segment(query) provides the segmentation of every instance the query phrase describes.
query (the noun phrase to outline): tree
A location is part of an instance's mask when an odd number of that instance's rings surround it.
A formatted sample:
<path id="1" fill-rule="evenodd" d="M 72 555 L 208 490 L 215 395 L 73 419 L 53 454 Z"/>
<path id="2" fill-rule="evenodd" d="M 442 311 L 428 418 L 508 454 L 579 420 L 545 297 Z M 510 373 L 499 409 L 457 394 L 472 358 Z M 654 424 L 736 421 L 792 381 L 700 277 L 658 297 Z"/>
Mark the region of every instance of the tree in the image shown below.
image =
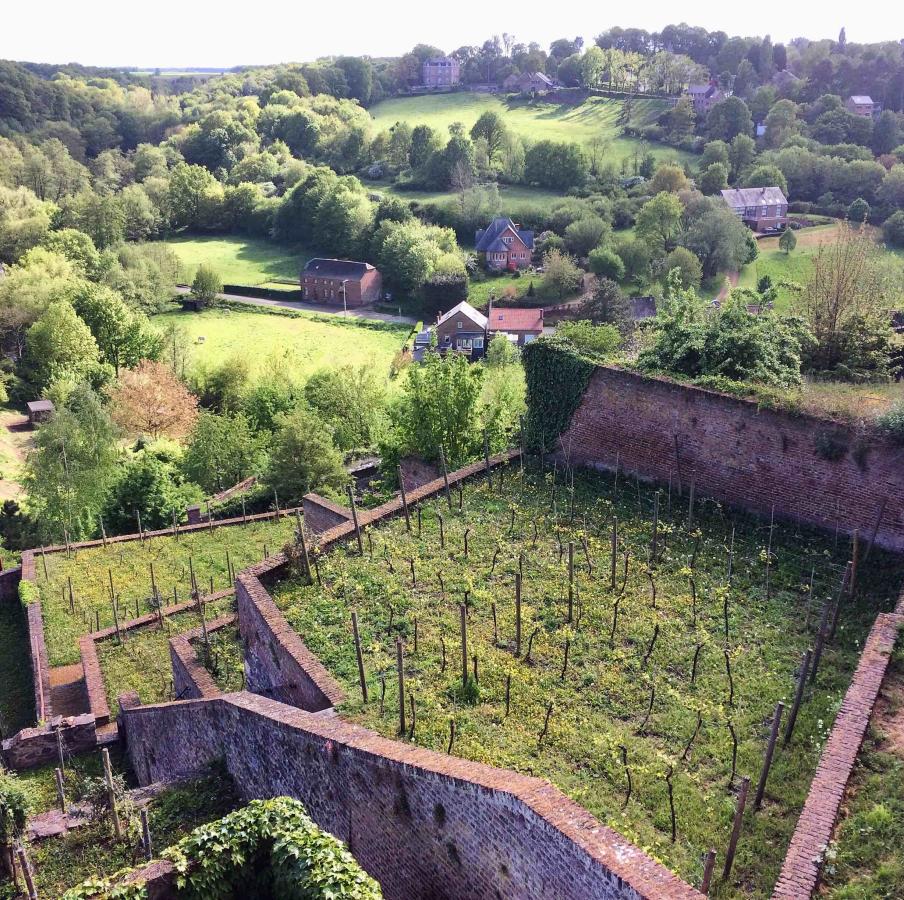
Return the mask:
<path id="1" fill-rule="evenodd" d="M 619 348 L 621 341 L 621 334 L 617 328 L 610 324 L 594 324 L 588 320 L 562 322 L 558 327 L 556 333 L 569 340 L 585 355 L 601 361 L 612 355 Z"/>
<path id="2" fill-rule="evenodd" d="M 476 141 L 481 138 L 486 140 L 489 158 L 494 159 L 501 149 L 507 135 L 507 128 L 504 120 L 500 114 L 492 110 L 488 110 L 482 113 L 470 130 L 471 139 Z"/>
<path id="3" fill-rule="evenodd" d="M 620 289 L 617 283 L 607 277 L 601 277 L 593 293 L 582 302 L 579 313 L 582 319 L 587 319 L 594 325 L 601 325 L 606 324 L 615 326 L 620 332 L 627 333 L 631 328 L 633 324 L 629 302 Z"/>
<path id="4" fill-rule="evenodd" d="M 713 163 L 704 170 L 701 174 L 698 185 L 701 191 L 705 195 L 713 195 L 728 187 L 728 179 L 729 171 L 727 166 L 723 163 Z"/>
<path id="5" fill-rule="evenodd" d="M 883 235 L 886 241 L 893 246 L 900 248 L 904 248 L 904 212 L 898 211 L 889 217 L 883 225 Z"/>
<path id="6" fill-rule="evenodd" d="M 774 148 L 781 147 L 791 138 L 800 132 L 801 125 L 797 116 L 797 106 L 792 100 L 780 100 L 773 105 L 765 119 L 766 133 L 765 137 L 767 146 Z"/>
<path id="7" fill-rule="evenodd" d="M 22 362 L 24 373 L 40 392 L 55 381 L 65 379 L 77 381 L 88 376 L 95 368 L 99 360 L 98 346 L 89 328 L 78 316 L 70 303 L 63 300 L 53 302 L 29 329 L 26 336 L 25 353 Z"/>
<path id="8" fill-rule="evenodd" d="M 637 236 L 645 241 L 654 252 L 665 253 L 673 249 L 681 230 L 681 222 L 684 208 L 679 198 L 673 193 L 661 192 L 645 203 L 638 213 L 635 229 Z"/>
<path id="9" fill-rule="evenodd" d="M 603 246 L 592 250 L 589 255 L 589 265 L 591 272 L 600 277 L 610 279 L 617 282 L 623 280 L 625 276 L 625 266 L 621 259 L 613 249 Z"/>
<path id="10" fill-rule="evenodd" d="M 341 454 L 334 444 L 332 429 L 314 413 L 300 405 L 292 412 L 280 418 L 274 435 L 269 462 L 264 475 L 267 484 L 285 503 L 300 504 L 304 495 L 312 491 L 338 492 L 348 480 Z"/>
<path id="11" fill-rule="evenodd" d="M 556 190 L 563 191 L 582 185 L 587 179 L 589 168 L 585 155 L 577 143 L 560 143 L 548 140 L 541 140 L 531 146 L 527 151 L 525 157 L 525 178 L 528 182 Z"/>
<path id="12" fill-rule="evenodd" d="M 55 208 L 52 203 L 39 200 L 31 191 L 24 187 L 13 189 L 0 184 L 0 263 L 14 263 L 29 249 L 41 243 L 49 229 Z"/>
<path id="13" fill-rule="evenodd" d="M 223 283 L 218 273 L 209 265 L 202 263 L 196 271 L 191 288 L 191 296 L 198 308 L 205 308 L 215 305 L 218 301 L 219 295 L 223 290 Z"/>
<path id="14" fill-rule="evenodd" d="M 870 205 L 861 197 L 857 197 L 849 206 L 847 212 L 847 217 L 851 223 L 862 224 L 868 220 L 870 212 Z"/>
<path id="15" fill-rule="evenodd" d="M 710 277 L 721 271 L 737 271 L 749 260 L 751 252 L 749 241 L 751 237 L 749 230 L 732 211 L 722 204 L 715 204 L 691 221 L 681 239 L 682 245 L 692 252 L 701 262 L 704 277 Z"/>
<path id="16" fill-rule="evenodd" d="M 543 296 L 557 299 L 561 301 L 566 296 L 579 290 L 582 282 L 583 272 L 575 263 L 572 257 L 558 250 L 554 249 L 546 252 L 543 257 L 544 274 L 540 286 L 540 290 Z"/>
<path id="17" fill-rule="evenodd" d="M 173 462 L 148 450 L 144 450 L 121 470 L 104 505 L 102 516 L 107 533 L 132 533 L 137 529 L 139 513 L 142 527 L 149 529 L 162 529 L 170 526 L 174 517 L 181 518 L 187 506 L 200 501 L 201 491 L 197 485 L 185 481 Z"/>
<path id="18" fill-rule="evenodd" d="M 793 229 L 789 227 L 785 227 L 782 232 L 779 238 L 779 247 L 787 255 L 791 253 L 795 248 L 797 243 L 797 239 Z"/>
<path id="19" fill-rule="evenodd" d="M 678 281 L 683 288 L 699 289 L 702 278 L 702 268 L 699 260 L 693 253 L 684 247 L 676 247 L 666 258 L 663 268 L 667 275 L 674 271 L 678 272 Z"/>
<path id="20" fill-rule="evenodd" d="M 164 436 L 179 440 L 191 432 L 197 420 L 198 408 L 197 398 L 187 390 L 167 364 L 144 359 L 135 368 L 122 371 L 117 381 L 110 390 L 111 411 L 114 422 L 128 434 L 136 436 L 148 435 L 155 439 Z"/>
<path id="21" fill-rule="evenodd" d="M 108 414 L 96 394 L 85 385 L 72 390 L 65 398 L 57 397 L 55 415 L 36 432 L 35 448 L 27 460 L 24 481 L 34 519 L 39 525 L 42 540 L 62 541 L 68 534 L 69 540 L 80 540 L 97 534 L 99 516 L 119 468 L 120 455 L 116 442 L 117 434 Z"/>
<path id="22" fill-rule="evenodd" d="M 872 135 L 872 149 L 877 156 L 890 153 L 901 144 L 901 130 L 897 114 L 886 108 L 880 115 L 874 124 Z"/>
<path id="23" fill-rule="evenodd" d="M 310 376 L 304 388 L 304 397 L 309 407 L 317 413 L 320 419 L 332 428 L 334 442 L 337 448 L 343 451 L 366 448 L 374 444 L 378 420 L 385 402 L 385 393 L 372 368 L 365 365 L 357 366 L 345 365 L 340 367 L 319 369 Z"/>
<path id="24" fill-rule="evenodd" d="M 485 360 L 485 365 L 489 369 L 503 368 L 517 364 L 519 360 L 519 350 L 504 334 L 496 334 L 490 339 Z"/>
<path id="25" fill-rule="evenodd" d="M 709 112 L 706 121 L 706 128 L 708 136 L 712 139 L 720 139 L 729 143 L 737 134 L 751 134 L 753 130 L 753 123 L 750 111 L 745 102 L 739 96 L 732 96 L 715 104 Z"/>
<path id="26" fill-rule="evenodd" d="M 673 164 L 662 164 L 655 170 L 650 187 L 651 192 L 655 194 L 663 192 L 676 193 L 689 187 L 687 177 L 680 166 Z"/>
<path id="27" fill-rule="evenodd" d="M 720 163 L 728 167 L 730 159 L 730 145 L 721 140 L 708 141 L 704 146 L 704 150 L 699 163 L 699 171 L 705 171 L 711 164 Z"/>
<path id="28" fill-rule="evenodd" d="M 879 250 L 861 225 L 858 229 L 847 223 L 840 223 L 837 241 L 820 245 L 815 258 L 813 273 L 802 293 L 802 309 L 816 342 L 805 356 L 805 369 L 845 380 L 858 380 L 884 377 L 888 374 L 891 331 L 891 311 L 897 297 L 898 286 L 883 262 Z"/>
<path id="29" fill-rule="evenodd" d="M 249 420 L 243 414 L 223 415 L 202 411 L 191 434 L 182 463 L 182 470 L 188 479 L 200 485 L 202 489 L 210 493 L 221 491 L 261 471 L 264 459 L 264 443 L 252 430 Z"/>
<path id="30" fill-rule="evenodd" d="M 751 171 L 745 179 L 745 186 L 750 187 L 767 187 L 776 186 L 780 188 L 784 194 L 788 195 L 788 185 L 784 173 L 776 165 L 763 163 L 757 166 Z"/>
<path id="31" fill-rule="evenodd" d="M 565 230 L 564 237 L 567 249 L 581 258 L 588 255 L 591 250 L 601 245 L 611 233 L 611 227 L 608 222 L 596 215 L 587 215 L 568 225 Z"/>
<path id="32" fill-rule="evenodd" d="M 754 139 L 746 134 L 738 134 L 732 139 L 729 152 L 731 180 L 735 181 L 740 178 L 742 174 L 752 163 L 756 154 L 756 147 Z"/>
<path id="33" fill-rule="evenodd" d="M 477 427 L 477 411 L 483 373 L 482 367 L 471 365 L 462 354 L 451 354 L 443 358 L 435 353 L 427 353 L 423 363 L 408 368 L 408 380 L 399 403 L 393 411 L 394 423 L 398 433 L 399 451 L 403 453 L 416 453 L 431 461 L 437 461 L 442 448 L 449 469 L 460 467 L 481 450 L 482 438 Z"/>

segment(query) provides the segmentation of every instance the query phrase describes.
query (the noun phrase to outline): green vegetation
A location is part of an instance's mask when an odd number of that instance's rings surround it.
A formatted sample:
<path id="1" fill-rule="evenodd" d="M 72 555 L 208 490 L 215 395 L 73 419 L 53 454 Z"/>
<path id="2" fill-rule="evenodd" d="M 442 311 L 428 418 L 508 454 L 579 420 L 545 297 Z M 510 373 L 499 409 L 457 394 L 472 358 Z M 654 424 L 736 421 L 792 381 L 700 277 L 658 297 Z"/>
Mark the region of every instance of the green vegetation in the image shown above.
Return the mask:
<path id="1" fill-rule="evenodd" d="M 243 689 L 245 684 L 244 675 L 244 649 L 239 630 L 235 623 L 221 628 L 210 635 L 210 656 L 205 655 L 202 640 L 195 640 L 194 645 L 199 657 L 206 665 L 218 687 L 225 693 L 235 692 Z"/>
<path id="2" fill-rule="evenodd" d="M 491 296 L 496 300 L 517 300 L 521 302 L 533 302 L 539 305 L 541 301 L 538 296 L 533 297 L 527 296 L 531 286 L 536 291 L 542 280 L 542 275 L 534 274 L 525 274 L 518 276 L 511 274 L 506 274 L 498 276 L 492 275 L 483 280 L 470 282 L 468 290 L 468 301 L 477 308 L 485 310 Z"/>
<path id="3" fill-rule="evenodd" d="M 0 733 L 5 738 L 26 726 L 34 724 L 34 707 L 27 623 L 23 604 L 7 600 L 0 603 L 0 682 L 3 686 L 0 696 Z"/>
<path id="4" fill-rule="evenodd" d="M 286 247 L 264 239 L 240 236 L 208 236 L 186 235 L 167 239 L 166 244 L 177 256 L 181 264 L 183 281 L 190 283 L 198 267 L 204 263 L 217 272 L 224 283 L 237 285 L 279 287 L 278 281 L 289 280 L 295 284 L 283 285 L 287 290 L 297 287 L 300 269 L 316 253 L 300 247 Z"/>
<path id="5" fill-rule="evenodd" d="M 180 698 L 173 696 L 172 669 L 168 642 L 170 637 L 201 626 L 201 619 L 196 609 L 164 618 L 165 626 L 162 631 L 157 624 L 125 633 L 121 643 L 115 636 L 98 643 L 98 654 L 112 717 L 117 718 L 119 713 L 118 696 L 126 691 L 135 690 L 143 704 L 165 702 Z M 204 604 L 204 620 L 209 621 L 235 610 L 232 597 Z M 225 680 L 230 680 L 233 675 L 231 668 Z M 217 634 L 211 636 L 212 645 Z M 199 656 L 203 660 L 203 650 Z"/>
<path id="6" fill-rule="evenodd" d="M 452 122 L 460 122 L 469 130 L 486 111 L 498 112 L 509 129 L 520 136 L 534 140 L 575 141 L 585 145 L 601 140 L 608 144 L 606 158 L 618 164 L 623 158 L 632 157 L 640 145 L 638 140 L 621 136 L 619 121 L 624 102 L 592 96 L 578 104 L 515 100 L 508 101 L 496 95 L 471 92 L 459 92 L 449 94 L 388 99 L 377 104 L 370 110 L 377 129 L 389 129 L 398 121 L 406 122 L 412 127 L 425 124 L 444 134 Z M 663 101 L 645 99 L 633 102 L 631 114 L 632 122 L 638 127 L 650 123 L 668 107 Z M 676 159 L 682 162 L 692 159 L 691 155 L 670 147 L 649 145 L 656 158 Z"/>
<path id="7" fill-rule="evenodd" d="M 904 861 L 899 850 L 904 843 L 904 738 L 900 726 L 904 700 L 904 654 L 899 646 L 886 679 L 884 691 L 888 701 L 881 701 L 858 759 L 854 777 L 848 787 L 848 796 L 843 817 L 837 828 L 834 840 L 827 850 L 822 895 L 833 900 L 881 900 L 904 896 Z"/>
<path id="8" fill-rule="evenodd" d="M 247 360 L 251 374 L 264 374 L 275 369 L 301 379 L 322 367 L 337 363 L 372 366 L 388 375 L 391 362 L 410 331 L 410 326 L 350 319 L 334 316 L 297 313 L 284 314 L 226 307 L 195 313 L 171 312 L 156 316 L 151 320 L 159 327 L 180 326 L 190 344 L 190 367 L 212 367 L 239 356 Z M 249 346 L 257 349 L 252 355 L 248 353 Z"/>
<path id="9" fill-rule="evenodd" d="M 464 487 L 463 512 L 439 499 L 422 505 L 422 533 L 396 519 L 372 531 L 361 558 L 353 546 L 338 547 L 320 561 L 322 587 L 284 580 L 273 594 L 291 624 L 347 691 L 343 714 L 392 737 L 398 733 L 395 639 L 404 639 L 409 728 L 413 701 L 417 721 L 407 738 L 420 746 L 446 751 L 454 719 L 453 754 L 546 777 L 586 808 L 693 882 L 699 882 L 702 852 L 727 843 L 734 805 L 731 725 L 738 740 L 736 772 L 757 778 L 768 724 L 777 701 L 791 702 L 799 658 L 812 640 L 824 604 L 833 602 L 847 550 L 792 526 L 775 526 L 767 570 L 768 526 L 698 501 L 689 531 L 687 497 L 661 491 L 655 562 L 650 569 L 654 491 L 626 479 L 576 474 L 573 520 L 568 485 L 552 487 L 551 478 L 508 472 L 500 489 L 500 476 Z M 875 613 L 891 604 L 899 588 L 902 566 L 888 558 L 869 572 L 855 599 L 842 605 L 836 640 L 824 652 L 815 690 L 801 711 L 793 744 L 777 753 L 763 810 L 748 817 L 732 880 L 716 889 L 717 897 L 767 897 L 825 739 Z M 348 618 L 357 610 L 371 699 L 362 704 Z M 514 652 L 514 576 L 523 569 L 521 656 Z M 458 604 L 467 604 L 467 681 L 462 684 Z M 575 545 L 574 617 L 568 622 L 567 543 Z M 618 516 L 617 588 L 610 588 L 610 534 L 613 513 Z M 666 776 L 672 770 L 678 839 L 671 842 Z M 626 748 L 633 789 L 628 803 L 621 746 Z M 725 583 L 733 532 L 732 585 Z M 510 708 L 506 716 L 506 680 L 510 676 Z"/>
<path id="10" fill-rule="evenodd" d="M 140 614 L 152 611 L 149 601 L 152 596 L 150 570 L 152 562 L 158 592 L 167 604 L 173 603 L 175 589 L 180 602 L 190 599 L 190 560 L 200 591 L 207 594 L 212 579 L 214 592 L 231 587 L 233 581 L 227 576 L 226 555 L 228 551 L 233 570 L 237 571 L 265 557 L 265 551 L 272 553 L 282 548 L 296 528 L 294 517 L 282 517 L 277 521 L 269 520 L 180 534 L 177 538 L 166 536 L 124 542 L 75 551 L 69 559 L 65 552 L 46 555 L 48 578 L 44 576 L 42 558 L 36 559 L 37 581 L 41 594 L 43 618 L 50 666 L 64 665 L 78 661 L 78 637 L 95 630 L 97 613 L 102 628 L 114 625 L 109 582 L 111 575 L 122 622 L 134 617 L 137 602 Z M 75 614 L 69 612 L 68 581 L 71 577 Z"/>

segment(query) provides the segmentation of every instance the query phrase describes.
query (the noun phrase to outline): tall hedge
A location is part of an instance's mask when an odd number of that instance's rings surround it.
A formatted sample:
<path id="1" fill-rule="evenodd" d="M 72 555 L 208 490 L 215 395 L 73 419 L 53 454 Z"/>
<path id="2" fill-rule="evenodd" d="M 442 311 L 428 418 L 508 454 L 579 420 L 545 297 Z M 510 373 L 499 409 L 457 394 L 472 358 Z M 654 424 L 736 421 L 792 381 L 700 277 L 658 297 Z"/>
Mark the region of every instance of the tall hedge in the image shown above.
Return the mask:
<path id="1" fill-rule="evenodd" d="M 527 393 L 526 397 L 528 410 L 526 418 L 525 439 L 528 449 L 534 452 L 551 450 L 560 434 L 566 430 L 583 397 L 595 367 L 593 362 L 583 357 L 572 342 L 564 338 L 553 335 L 541 338 L 525 346 L 522 357 L 525 369 Z"/>

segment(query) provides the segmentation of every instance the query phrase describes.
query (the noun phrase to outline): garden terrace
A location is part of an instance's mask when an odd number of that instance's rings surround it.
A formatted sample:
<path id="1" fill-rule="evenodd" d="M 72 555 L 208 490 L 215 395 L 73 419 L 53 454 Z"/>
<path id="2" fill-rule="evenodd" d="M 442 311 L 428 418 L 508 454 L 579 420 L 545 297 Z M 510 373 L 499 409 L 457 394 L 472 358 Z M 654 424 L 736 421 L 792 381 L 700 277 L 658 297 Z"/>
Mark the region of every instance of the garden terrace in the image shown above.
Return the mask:
<path id="1" fill-rule="evenodd" d="M 116 596 L 118 614 L 122 620 L 154 611 L 152 602 L 151 565 L 158 594 L 165 603 L 188 601 L 191 593 L 190 575 L 193 569 L 199 590 L 203 593 L 232 587 L 234 573 L 278 550 L 290 539 L 296 526 L 294 515 L 284 515 L 278 518 L 266 517 L 224 527 L 181 529 L 175 537 L 171 532 L 148 533 L 144 539 L 109 540 L 105 547 L 100 541 L 67 550 L 59 547 L 52 554 L 35 551 L 34 570 L 40 597 L 49 664 L 53 667 L 75 663 L 79 658 L 79 639 L 82 635 L 115 625 L 111 592 Z"/>
<path id="2" fill-rule="evenodd" d="M 395 641 L 401 638 L 405 673 L 405 739 L 422 746 L 548 779 L 585 808 L 693 884 L 701 883 L 702 857 L 712 846 L 724 860 L 740 779 L 752 777 L 751 799 L 732 876 L 727 882 L 714 881 L 713 896 L 766 897 L 774 883 L 825 740 L 875 614 L 893 607 L 904 571 L 899 560 L 873 548 L 857 574 L 852 597 L 840 590 L 851 546 L 797 526 L 749 517 L 708 501 L 690 498 L 615 476 L 582 474 L 563 487 L 550 472 L 522 479 L 510 472 L 466 484 L 421 505 L 409 532 L 400 517 L 366 530 L 360 556 L 354 540 L 319 558 L 314 585 L 297 576 L 270 586 L 275 604 L 344 691 L 342 715 L 390 737 L 400 733 Z M 792 705 L 801 658 L 835 624 L 833 636 L 822 651 L 815 683 L 807 687 L 791 743 L 776 752 L 762 808 L 753 813 L 753 797 L 776 704 Z M 350 619 L 357 612 L 369 701 L 362 702 Z M 521 654 L 516 647 L 515 578 L 521 572 Z M 467 650 L 462 660 L 460 607 L 465 606 Z M 673 842 L 669 782 L 674 802 L 676 835 Z M 617 516 L 614 576 L 611 543 Z M 568 577 L 571 544 L 574 578 Z"/>

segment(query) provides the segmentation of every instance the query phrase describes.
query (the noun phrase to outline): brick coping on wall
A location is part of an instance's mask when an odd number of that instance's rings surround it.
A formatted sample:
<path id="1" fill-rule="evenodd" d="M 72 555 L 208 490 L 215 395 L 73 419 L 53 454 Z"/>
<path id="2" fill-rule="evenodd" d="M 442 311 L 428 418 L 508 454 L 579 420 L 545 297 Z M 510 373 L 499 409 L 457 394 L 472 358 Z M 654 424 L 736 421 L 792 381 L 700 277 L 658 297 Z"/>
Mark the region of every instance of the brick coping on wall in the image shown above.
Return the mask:
<path id="1" fill-rule="evenodd" d="M 89 708 L 99 727 L 108 724 L 111 718 L 105 682 L 99 661 L 97 646 L 99 642 L 110 639 L 118 633 L 115 626 L 82 635 L 79 640 L 80 653 Z M 126 632 L 144 628 L 159 621 L 158 613 L 153 612 L 119 624 L 119 632 Z M 194 601 L 185 601 L 162 608 L 162 613 L 165 618 L 195 608 L 198 604 Z M 206 604 L 233 595 L 236 589 L 230 588 L 200 597 L 201 603 Z"/>
<path id="2" fill-rule="evenodd" d="M 789 846 L 771 900 L 803 900 L 812 896 L 818 887 L 825 849 L 831 840 L 849 779 L 852 773 L 899 634 L 904 632 L 904 594 L 895 613 L 879 614 L 868 636 L 858 665 L 822 752 L 808 795 Z"/>
<path id="3" fill-rule="evenodd" d="M 169 639 L 170 652 L 179 659 L 185 676 L 202 697 L 214 697 L 222 693 L 211 673 L 203 664 L 192 642 L 201 639 L 206 631 L 209 635 L 236 622 L 236 615 L 230 613 L 219 617 L 206 624 L 174 636 Z"/>
<path id="4" fill-rule="evenodd" d="M 592 815 L 545 780 L 471 761 L 384 737 L 368 729 L 345 721 L 337 716 L 310 712 L 255 694 L 240 692 L 219 697 L 182 701 L 178 704 L 194 704 L 200 713 L 201 704 L 227 704 L 273 722 L 281 728 L 313 735 L 335 748 L 341 747 L 362 755 L 399 764 L 410 773 L 450 779 L 462 785 L 507 795 L 520 803 L 583 850 L 593 861 L 606 869 L 643 897 L 652 900 L 702 900 L 698 891 L 611 828 L 599 822 Z M 125 715 L 129 718 L 150 714 L 171 704 L 131 707 Z"/>

